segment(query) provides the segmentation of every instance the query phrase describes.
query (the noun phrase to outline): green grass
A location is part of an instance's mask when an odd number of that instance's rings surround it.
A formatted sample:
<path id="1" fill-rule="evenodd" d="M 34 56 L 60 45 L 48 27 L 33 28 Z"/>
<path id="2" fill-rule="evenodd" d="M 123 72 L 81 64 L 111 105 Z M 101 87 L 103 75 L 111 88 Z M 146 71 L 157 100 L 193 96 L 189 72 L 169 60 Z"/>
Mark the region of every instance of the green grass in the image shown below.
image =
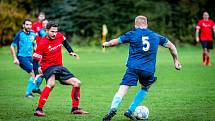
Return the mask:
<path id="1" fill-rule="evenodd" d="M 71 86 L 63 86 L 58 83 L 51 93 L 43 111 L 48 115 L 45 117 L 34 117 L 33 114 L 38 102 L 39 95 L 36 95 L 34 99 L 29 99 L 24 97 L 26 85 L 29 75 L 12 63 L 12 58 L 10 55 L 9 47 L 0 48 L 0 120 L 3 121 L 79 121 L 100 121 L 101 119 L 107 112 L 113 97 L 118 88 L 120 82 L 125 70 L 125 64 L 128 51 L 126 46 L 122 46 L 120 47 L 112 48 L 103 53 L 100 48 L 94 48 L 86 47 L 82 48 L 78 47 L 74 48 L 80 56 L 81 60 L 76 60 L 68 55 L 66 51 L 63 52 L 63 59 L 64 65 L 82 81 L 81 94 L 81 102 L 80 106 L 90 112 L 90 115 L 80 116 L 75 116 L 70 114 L 71 104 L 70 91 L 71 93 Z M 148 121 L 210 121 L 215 120 L 215 51 L 211 51 L 211 56 L 212 66 L 208 67 L 201 66 L 201 51 L 200 47 L 188 47 L 184 48 L 179 48 L 178 51 L 183 67 L 181 71 L 175 71 L 172 59 L 167 49 L 159 48 L 157 62 L 156 75 L 158 79 L 155 84 L 151 87 L 147 96 L 141 105 L 145 105 L 149 108 L 150 112 Z M 113 119 L 113 121 L 130 121 L 123 116 L 123 115 L 133 98 L 139 86 L 130 89 L 119 108 L 118 113 Z M 42 87 L 45 87 L 45 81 L 43 81 Z"/>

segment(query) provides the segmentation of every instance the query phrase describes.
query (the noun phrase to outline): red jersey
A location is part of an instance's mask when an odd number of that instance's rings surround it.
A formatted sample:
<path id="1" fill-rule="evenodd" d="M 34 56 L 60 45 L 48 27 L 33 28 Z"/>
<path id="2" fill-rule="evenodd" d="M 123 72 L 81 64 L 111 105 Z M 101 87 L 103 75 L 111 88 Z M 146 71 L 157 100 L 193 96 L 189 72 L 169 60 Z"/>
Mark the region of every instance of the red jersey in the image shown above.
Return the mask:
<path id="1" fill-rule="evenodd" d="M 32 26 L 32 30 L 36 33 L 43 28 L 42 24 L 39 20 L 35 22 L 34 22 Z"/>
<path id="2" fill-rule="evenodd" d="M 215 25 L 213 21 L 214 20 L 210 20 L 206 21 L 203 19 L 201 20 L 199 20 L 198 25 L 197 23 L 196 29 L 200 29 L 200 40 L 203 41 L 207 40 L 212 41 L 213 37 L 212 36 L 212 29 L 215 29 Z"/>
<path id="3" fill-rule="evenodd" d="M 58 32 L 55 39 L 53 40 L 48 39 L 48 37 L 46 36 L 42 38 L 36 49 L 36 50 L 33 55 L 33 58 L 40 61 L 41 68 L 43 72 L 49 67 L 52 66 L 63 66 L 62 61 L 62 44 L 65 39 L 65 37 L 59 32 Z"/>

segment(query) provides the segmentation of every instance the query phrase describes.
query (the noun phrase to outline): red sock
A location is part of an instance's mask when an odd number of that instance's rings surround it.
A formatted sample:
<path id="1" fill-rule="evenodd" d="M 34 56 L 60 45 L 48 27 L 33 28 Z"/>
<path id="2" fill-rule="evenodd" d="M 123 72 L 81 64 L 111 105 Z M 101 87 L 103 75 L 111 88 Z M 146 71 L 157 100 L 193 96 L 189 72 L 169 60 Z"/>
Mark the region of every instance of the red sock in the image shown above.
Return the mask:
<path id="1" fill-rule="evenodd" d="M 206 65 L 209 65 L 210 63 L 210 56 L 207 56 L 206 61 Z"/>
<path id="2" fill-rule="evenodd" d="M 206 61 L 207 57 L 206 55 L 203 51 L 202 56 L 202 63 L 205 64 L 205 63 L 207 60 Z"/>
<path id="3" fill-rule="evenodd" d="M 72 108 L 78 108 L 80 101 L 80 87 L 73 87 L 72 90 L 71 94 L 72 102 Z"/>
<path id="4" fill-rule="evenodd" d="M 39 108 L 43 108 L 44 104 L 45 104 L 51 91 L 51 88 L 50 88 L 46 86 L 43 90 L 40 96 L 38 107 Z"/>

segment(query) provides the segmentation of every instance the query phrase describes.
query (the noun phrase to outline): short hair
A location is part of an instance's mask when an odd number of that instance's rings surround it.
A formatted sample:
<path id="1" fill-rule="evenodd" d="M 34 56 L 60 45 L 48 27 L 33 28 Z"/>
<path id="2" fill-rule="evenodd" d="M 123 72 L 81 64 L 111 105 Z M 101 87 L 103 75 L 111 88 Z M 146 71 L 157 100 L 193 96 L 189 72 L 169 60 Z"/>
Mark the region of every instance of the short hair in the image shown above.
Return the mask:
<path id="1" fill-rule="evenodd" d="M 26 18 L 23 20 L 23 24 L 25 24 L 26 21 L 28 21 L 32 23 L 32 20 L 30 18 Z"/>
<path id="2" fill-rule="evenodd" d="M 135 19 L 135 23 L 143 23 L 147 24 L 147 17 L 143 16 L 137 16 Z"/>
<path id="3" fill-rule="evenodd" d="M 58 27 L 58 24 L 56 22 L 52 21 L 48 22 L 48 23 L 46 27 L 46 29 L 50 29 L 52 27 Z"/>
<path id="4" fill-rule="evenodd" d="M 44 15 L 45 17 L 45 13 L 44 12 L 40 12 L 39 15 Z"/>

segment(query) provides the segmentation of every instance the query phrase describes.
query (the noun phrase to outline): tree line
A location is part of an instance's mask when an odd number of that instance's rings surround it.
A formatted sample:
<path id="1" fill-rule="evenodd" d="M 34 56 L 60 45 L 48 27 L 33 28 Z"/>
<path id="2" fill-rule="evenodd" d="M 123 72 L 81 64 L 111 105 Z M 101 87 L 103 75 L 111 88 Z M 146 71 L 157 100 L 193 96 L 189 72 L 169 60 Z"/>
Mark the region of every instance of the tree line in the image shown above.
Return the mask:
<path id="1" fill-rule="evenodd" d="M 170 40 L 177 44 L 182 44 L 186 43 L 193 44 L 194 42 L 195 25 L 198 20 L 202 18 L 202 14 L 204 11 L 208 11 L 211 19 L 215 20 L 215 7 L 212 0 L 179 0 L 175 1 L 171 0 L 159 0 L 161 1 L 153 0 L 19 0 L 15 1 L 11 0 L 1 0 L 0 5 L 0 45 L 6 45 L 10 44 L 15 34 L 21 27 L 23 18 L 29 17 L 35 20 L 39 12 L 42 11 L 46 13 L 46 19 L 58 22 L 60 26 L 60 29 L 73 43 L 81 45 L 97 45 L 101 44 L 102 25 L 105 24 L 107 25 L 108 31 L 107 39 L 113 38 L 128 31 L 132 29 L 134 22 L 134 18 L 138 15 L 144 15 L 148 17 L 149 26 L 151 29 L 169 37 Z"/>

